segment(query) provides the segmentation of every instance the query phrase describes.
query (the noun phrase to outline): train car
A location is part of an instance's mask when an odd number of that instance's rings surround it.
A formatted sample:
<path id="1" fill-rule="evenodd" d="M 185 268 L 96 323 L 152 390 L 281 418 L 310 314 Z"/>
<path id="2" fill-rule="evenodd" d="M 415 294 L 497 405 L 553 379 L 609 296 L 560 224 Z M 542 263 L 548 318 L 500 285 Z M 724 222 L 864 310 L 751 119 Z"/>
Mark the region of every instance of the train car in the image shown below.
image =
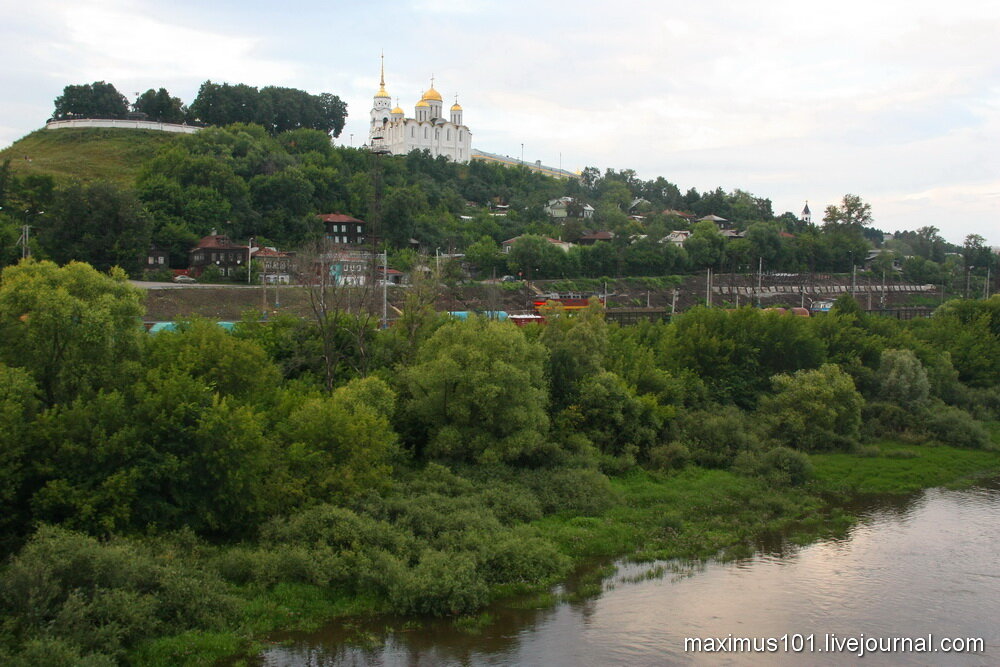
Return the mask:
<path id="1" fill-rule="evenodd" d="M 600 295 L 592 293 L 587 294 L 583 293 L 549 293 L 536 296 L 533 302 L 533 305 L 536 311 L 541 313 L 554 307 L 560 307 L 568 311 L 580 310 L 589 306 L 591 299 L 596 299 L 603 307 L 605 300 Z"/>

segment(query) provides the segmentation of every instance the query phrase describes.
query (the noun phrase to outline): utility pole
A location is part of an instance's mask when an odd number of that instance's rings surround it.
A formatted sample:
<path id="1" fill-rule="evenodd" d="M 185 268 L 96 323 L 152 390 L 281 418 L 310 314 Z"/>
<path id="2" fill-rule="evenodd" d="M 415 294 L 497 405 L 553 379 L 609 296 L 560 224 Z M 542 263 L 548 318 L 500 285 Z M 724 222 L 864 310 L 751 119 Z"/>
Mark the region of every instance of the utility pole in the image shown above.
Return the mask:
<path id="1" fill-rule="evenodd" d="M 712 304 L 711 292 L 712 278 L 712 273 L 711 268 L 707 268 L 706 279 L 706 303 L 709 308 Z"/>
<path id="2" fill-rule="evenodd" d="M 758 309 L 761 305 L 762 278 L 762 257 L 759 257 L 758 277 L 757 288 L 757 303 Z"/>
<path id="3" fill-rule="evenodd" d="M 22 250 L 22 260 L 30 257 L 29 237 L 30 231 L 30 226 L 26 224 L 22 226 L 22 231 L 17 244 L 20 245 Z"/>

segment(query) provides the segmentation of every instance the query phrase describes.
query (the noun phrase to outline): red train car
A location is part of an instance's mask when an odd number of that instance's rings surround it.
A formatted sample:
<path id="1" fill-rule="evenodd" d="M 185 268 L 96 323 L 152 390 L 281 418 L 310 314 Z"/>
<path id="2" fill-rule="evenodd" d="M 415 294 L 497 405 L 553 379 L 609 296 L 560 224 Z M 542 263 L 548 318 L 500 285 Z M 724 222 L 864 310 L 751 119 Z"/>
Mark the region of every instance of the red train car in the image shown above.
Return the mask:
<path id="1" fill-rule="evenodd" d="M 536 311 L 543 312 L 553 307 L 561 307 L 569 311 L 577 310 L 588 307 L 591 299 L 596 299 L 603 307 L 604 303 L 604 298 L 597 294 L 571 293 L 550 293 L 537 296 L 533 301 L 533 305 Z"/>

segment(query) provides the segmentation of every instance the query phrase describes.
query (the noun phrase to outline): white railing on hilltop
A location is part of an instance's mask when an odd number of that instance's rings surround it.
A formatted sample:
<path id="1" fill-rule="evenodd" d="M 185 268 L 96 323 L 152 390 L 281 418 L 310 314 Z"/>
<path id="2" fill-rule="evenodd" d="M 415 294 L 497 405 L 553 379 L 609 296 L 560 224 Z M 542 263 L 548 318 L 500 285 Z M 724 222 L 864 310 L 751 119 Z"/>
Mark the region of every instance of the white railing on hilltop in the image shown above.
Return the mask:
<path id="1" fill-rule="evenodd" d="M 83 127 L 106 128 L 138 129 L 190 134 L 199 131 L 200 127 L 188 125 L 138 120 L 110 119 L 73 119 L 69 120 L 49 121 L 46 125 L 46 129 L 78 128 Z"/>

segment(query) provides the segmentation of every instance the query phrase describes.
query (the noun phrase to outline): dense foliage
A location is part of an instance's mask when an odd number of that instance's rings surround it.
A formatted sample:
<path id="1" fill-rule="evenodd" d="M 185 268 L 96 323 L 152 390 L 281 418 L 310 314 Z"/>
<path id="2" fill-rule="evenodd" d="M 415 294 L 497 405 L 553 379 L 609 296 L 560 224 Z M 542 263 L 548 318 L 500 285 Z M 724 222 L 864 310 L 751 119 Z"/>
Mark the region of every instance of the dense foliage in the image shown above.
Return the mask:
<path id="1" fill-rule="evenodd" d="M 7 165 L 0 168 L 0 263 L 16 262 L 19 224 L 32 224 L 38 231 L 33 253 L 62 262 L 73 258 L 103 268 L 115 263 L 135 273 L 145 255 L 136 249 L 151 241 L 170 250 L 172 268 L 186 267 L 195 241 L 213 230 L 240 241 L 252 236 L 291 250 L 304 248 L 323 233 L 315 215 L 339 211 L 366 220 L 402 269 L 409 265 L 406 254 L 415 240 L 425 252 L 465 253 L 464 269 L 476 277 L 519 275 L 528 279 L 674 275 L 710 269 L 719 272 L 848 272 L 867 263 L 872 276 L 897 275 L 911 282 L 945 284 L 951 292 L 970 296 L 982 293 L 986 275 L 998 275 L 998 259 L 978 236 L 970 235 L 962 247 L 946 243 L 933 226 L 887 238 L 873 227 L 871 206 L 853 194 L 827 209 L 822 223 L 805 222 L 789 212 L 775 216 L 770 201 L 741 190 L 682 191 L 662 177 L 643 182 L 631 171 L 585 169 L 580 179 L 558 180 L 524 169 L 477 162 L 461 165 L 417 151 L 405 156 L 375 156 L 364 150 L 331 146 L 328 133 L 342 128 L 344 108 L 338 98 L 273 87 L 262 88 L 206 82 L 190 111 L 218 126 L 175 138 L 141 165 L 133 188 L 95 183 L 82 188 L 40 172 L 20 176 Z M 162 89 L 144 93 L 136 103 L 160 119 L 176 118 L 184 106 Z M 575 242 L 596 230 L 611 233 L 610 239 L 562 250 L 547 239 Z M 558 197 L 571 197 L 570 218 L 553 218 L 545 212 L 545 204 Z M 93 231 L 91 219 L 118 210 L 108 228 Z M 714 222 L 696 220 L 709 214 L 727 219 L 725 235 Z M 677 244 L 667 236 L 676 231 L 691 235 Z M 593 217 L 583 217 L 583 204 L 592 206 Z M 884 251 L 869 261 L 872 248 Z"/>
<path id="2" fill-rule="evenodd" d="M 545 328 L 524 328 L 485 319 L 450 320 L 427 314 L 392 329 L 365 333 L 365 363 L 345 358 L 331 385 L 322 371 L 323 333 L 314 322 L 281 320 L 267 326 L 249 318 L 232 334 L 205 320 L 151 336 L 141 332 L 139 298 L 118 270 L 102 275 L 86 265 L 28 261 L 4 269 L 0 284 L 0 542 L 8 559 L 0 571 L 0 656 L 6 661 L 114 662 L 168 649 L 171 639 L 237 627 L 254 632 L 247 618 L 260 596 L 298 593 L 358 601 L 404 613 L 446 615 L 470 613 L 500 594 L 537 587 L 566 574 L 582 521 L 550 534 L 538 526 L 558 516 L 600 516 L 619 502 L 610 476 L 660 469 L 666 486 L 687 484 L 684 470 L 726 475 L 749 507 L 793 507 L 784 490 L 811 485 L 811 453 L 863 451 L 861 444 L 887 435 L 917 445 L 940 442 L 981 449 L 993 446 L 980 420 L 1000 417 L 1000 299 L 947 303 L 927 321 L 906 323 L 866 316 L 845 299 L 826 317 L 802 319 L 746 308 L 731 312 L 698 308 L 670 322 L 623 327 L 606 324 L 598 306 L 572 317 L 557 312 Z M 684 532 L 682 520 L 670 517 L 661 543 L 710 548 Z"/>

